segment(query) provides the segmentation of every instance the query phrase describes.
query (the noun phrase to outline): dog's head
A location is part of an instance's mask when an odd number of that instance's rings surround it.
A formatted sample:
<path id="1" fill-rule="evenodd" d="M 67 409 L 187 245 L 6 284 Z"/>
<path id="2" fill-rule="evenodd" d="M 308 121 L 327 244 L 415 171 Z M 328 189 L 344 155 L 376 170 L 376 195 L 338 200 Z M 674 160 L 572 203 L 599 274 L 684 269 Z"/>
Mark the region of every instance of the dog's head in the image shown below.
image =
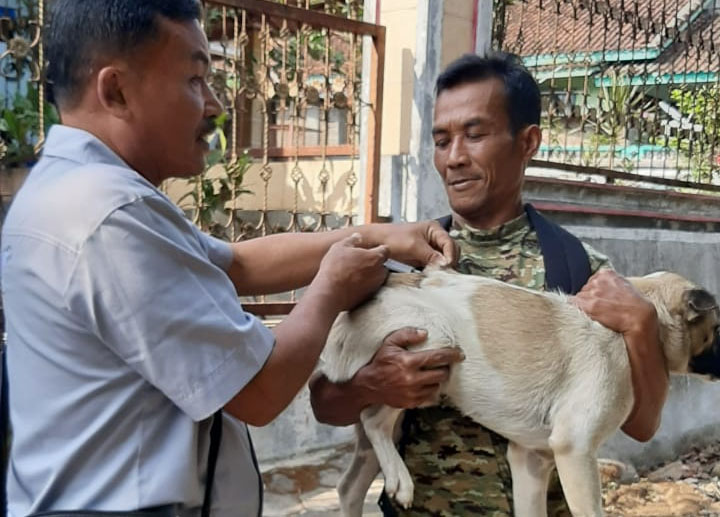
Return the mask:
<path id="1" fill-rule="evenodd" d="M 718 341 L 718 328 L 720 324 L 720 310 L 714 296 L 706 290 L 675 273 L 661 272 L 629 280 L 653 302 L 657 310 L 660 327 L 660 337 L 669 370 L 675 372 L 687 372 L 693 358 L 701 356 L 711 351 Z"/>

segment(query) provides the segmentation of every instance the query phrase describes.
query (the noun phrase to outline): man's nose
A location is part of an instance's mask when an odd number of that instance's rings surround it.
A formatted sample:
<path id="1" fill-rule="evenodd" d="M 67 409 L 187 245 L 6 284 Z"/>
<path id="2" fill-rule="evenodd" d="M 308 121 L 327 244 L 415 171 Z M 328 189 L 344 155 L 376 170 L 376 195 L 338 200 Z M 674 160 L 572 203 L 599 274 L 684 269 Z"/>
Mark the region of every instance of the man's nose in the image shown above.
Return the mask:
<path id="1" fill-rule="evenodd" d="M 213 90 L 206 83 L 205 106 L 205 118 L 214 118 L 220 116 L 224 112 L 224 108 L 222 104 Z"/>
<path id="2" fill-rule="evenodd" d="M 464 138 L 460 137 L 456 137 L 451 141 L 448 159 L 448 166 L 454 168 L 461 167 L 469 164 L 469 156 L 465 145 Z"/>

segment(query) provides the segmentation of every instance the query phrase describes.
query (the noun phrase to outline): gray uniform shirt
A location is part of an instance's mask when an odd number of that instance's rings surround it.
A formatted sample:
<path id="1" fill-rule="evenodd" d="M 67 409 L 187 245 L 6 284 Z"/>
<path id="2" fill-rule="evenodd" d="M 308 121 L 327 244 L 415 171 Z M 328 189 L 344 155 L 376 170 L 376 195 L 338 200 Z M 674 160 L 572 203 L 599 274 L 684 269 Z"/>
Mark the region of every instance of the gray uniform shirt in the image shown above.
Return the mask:
<path id="1" fill-rule="evenodd" d="M 57 509 L 127 510 L 176 503 L 181 514 L 197 515 L 202 504 L 209 444 L 210 417 L 248 383 L 262 367 L 273 348 L 274 336 L 258 320 L 242 311 L 226 271 L 232 259 L 231 246 L 199 232 L 173 203 L 90 133 L 62 126 L 52 127 L 42 157 L 14 201 L 2 230 L 2 292 L 7 325 L 10 410 L 14 436 L 8 482 L 10 515 L 20 517 L 29 513 Z M 226 414 L 213 492 L 213 516 L 257 515 L 262 491 L 245 425 Z"/>

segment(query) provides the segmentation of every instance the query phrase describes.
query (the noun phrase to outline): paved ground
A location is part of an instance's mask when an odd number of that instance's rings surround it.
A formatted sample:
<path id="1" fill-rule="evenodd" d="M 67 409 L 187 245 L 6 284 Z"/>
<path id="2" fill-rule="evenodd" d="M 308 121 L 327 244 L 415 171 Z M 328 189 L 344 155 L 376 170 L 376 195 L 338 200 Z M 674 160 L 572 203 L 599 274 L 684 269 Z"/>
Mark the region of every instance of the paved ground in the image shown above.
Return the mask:
<path id="1" fill-rule="evenodd" d="M 672 463 L 639 473 L 624 465 L 613 462 L 603 462 L 601 468 L 605 508 L 608 517 L 720 517 L 720 443 L 701 449 L 694 449 Z M 345 446 L 316 455 L 303 458 L 294 464 L 266 465 L 261 466 L 266 487 L 264 513 L 265 517 L 307 516 L 339 516 L 337 495 L 335 485 L 349 458 L 350 446 Z M 367 495 L 363 516 L 381 517 L 376 502 L 382 489 L 382 478 L 378 476 Z"/>
<path id="2" fill-rule="evenodd" d="M 306 517 L 339 515 L 339 506 L 335 486 L 342 471 L 349 460 L 350 447 L 346 446 L 312 457 L 308 457 L 301 460 L 303 464 L 261 465 L 265 486 L 264 510 L 263 515 L 267 517 L 280 517 L 301 515 Z M 372 517 L 381 517 L 381 513 L 376 503 L 382 490 L 382 480 L 380 476 L 370 488 L 362 515 Z"/>

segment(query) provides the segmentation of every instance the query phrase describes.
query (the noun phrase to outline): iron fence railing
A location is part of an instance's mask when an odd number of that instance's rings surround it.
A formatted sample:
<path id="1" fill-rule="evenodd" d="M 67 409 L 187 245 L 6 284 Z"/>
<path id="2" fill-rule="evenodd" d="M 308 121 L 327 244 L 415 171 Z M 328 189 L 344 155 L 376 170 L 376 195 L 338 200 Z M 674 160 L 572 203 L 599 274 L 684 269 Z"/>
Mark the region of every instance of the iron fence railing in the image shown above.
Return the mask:
<path id="1" fill-rule="evenodd" d="M 717 0 L 497 0 L 495 11 L 494 39 L 497 47 L 520 54 L 541 85 L 543 105 L 542 121 L 544 136 L 536 166 L 602 174 L 611 180 L 640 180 L 680 187 L 720 191 L 720 126 L 716 122 L 720 105 L 720 13 Z"/>
<path id="2" fill-rule="evenodd" d="M 212 189 L 202 176 L 195 181 L 189 198 L 194 219 L 230 240 L 287 231 L 317 231 L 355 223 L 362 202 L 365 220 L 376 220 L 379 165 L 379 145 L 384 49 L 384 28 L 357 20 L 362 16 L 362 2 L 358 0 L 327 1 L 293 0 L 274 2 L 259 0 L 216 0 L 205 2 L 205 28 L 208 35 L 213 63 L 213 85 L 229 111 L 221 135 L 227 143 L 227 189 L 222 193 Z M 364 111 L 366 115 L 366 137 L 361 143 L 360 124 Z M 363 39 L 370 63 L 363 69 Z M 224 217 L 218 213 L 218 194 L 225 213 Z M 363 97 L 363 80 L 370 86 Z M 364 199 L 359 199 L 359 191 L 365 192 Z M 365 156 L 362 171 L 360 156 Z M 210 171 L 208 179 L 217 180 Z"/>

